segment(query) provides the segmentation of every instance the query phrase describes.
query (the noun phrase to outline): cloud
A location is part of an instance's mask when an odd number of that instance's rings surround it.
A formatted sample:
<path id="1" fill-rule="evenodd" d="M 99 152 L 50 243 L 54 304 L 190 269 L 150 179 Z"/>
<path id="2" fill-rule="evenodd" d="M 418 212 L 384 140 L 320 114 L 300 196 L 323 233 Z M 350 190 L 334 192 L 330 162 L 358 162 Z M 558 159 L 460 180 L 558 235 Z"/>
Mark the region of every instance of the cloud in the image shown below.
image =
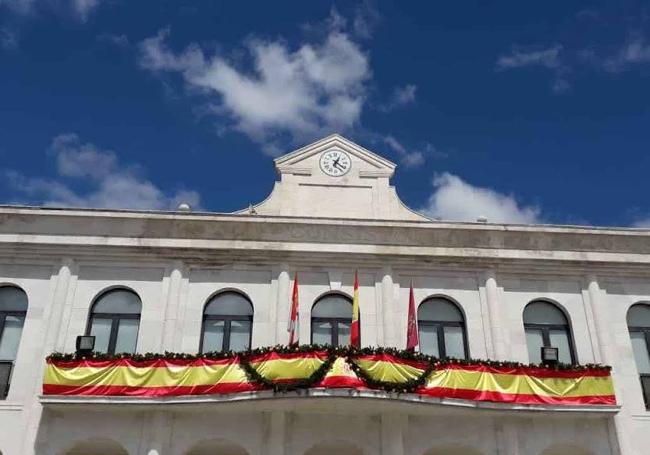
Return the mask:
<path id="1" fill-rule="evenodd" d="M 420 208 L 421 212 L 433 218 L 455 221 L 476 221 L 479 216 L 486 216 L 489 222 L 504 223 L 532 224 L 541 222 L 541 212 L 539 208 L 534 206 L 522 206 L 518 203 L 513 195 L 505 195 L 488 188 L 474 187 L 457 176 L 446 172 L 435 176 L 433 181 L 434 191 L 425 206 Z"/>
<path id="2" fill-rule="evenodd" d="M 561 93 L 570 89 L 570 84 L 566 77 L 571 69 L 561 61 L 560 55 L 563 50 L 563 45 L 557 44 L 543 49 L 527 49 L 516 46 L 513 46 L 510 53 L 499 56 L 496 62 L 496 69 L 499 71 L 505 71 L 530 67 L 540 67 L 551 71 L 554 76 L 551 87 L 554 92 Z"/>
<path id="3" fill-rule="evenodd" d="M 649 228 L 650 230 L 650 217 L 646 217 L 648 218 L 643 218 L 636 221 L 632 224 L 632 227 L 639 228 Z"/>
<path id="4" fill-rule="evenodd" d="M 409 153 L 406 149 L 396 138 L 391 135 L 386 135 L 383 139 L 385 143 L 399 155 L 401 163 L 406 167 L 417 167 L 425 163 L 425 157 L 423 152 L 415 150 Z"/>
<path id="5" fill-rule="evenodd" d="M 111 44 L 120 47 L 125 47 L 129 45 L 129 40 L 127 35 L 123 34 L 102 33 L 102 34 L 97 35 L 96 39 L 101 42 Z"/>
<path id="6" fill-rule="evenodd" d="M 172 51 L 165 41 L 170 31 L 162 30 L 155 36 L 145 39 L 140 45 L 140 65 L 147 70 L 157 73 L 167 72 L 180 74 L 188 87 L 200 93 L 206 103 L 210 105 L 212 114 L 222 121 L 226 119 L 229 127 L 245 134 L 255 141 L 274 149 L 274 139 L 288 137 L 294 144 L 335 131 L 344 132 L 358 124 L 368 91 L 367 83 L 371 77 L 368 54 L 338 25 L 331 25 L 325 37 L 318 42 L 292 47 L 282 40 L 249 39 L 245 47 L 249 65 L 240 64 L 232 59 L 217 54 L 209 55 L 197 44 L 191 44 L 181 52 Z"/>
<path id="7" fill-rule="evenodd" d="M 39 8 L 48 9 L 59 9 L 71 11 L 79 20 L 85 22 L 94 11 L 99 7 L 101 0 L 0 0 L 0 7 L 5 5 L 12 11 L 17 14 L 25 15 L 32 14 Z"/>
<path id="8" fill-rule="evenodd" d="M 638 64 L 650 63 L 650 45 L 643 34 L 637 32 L 630 34 L 625 44 L 613 55 L 602 60 L 602 66 L 606 71 L 613 72 L 621 72 L 627 70 L 633 65 Z M 585 54 L 591 57 L 592 61 L 599 62 L 598 58 L 597 58 L 593 52 Z"/>
<path id="9" fill-rule="evenodd" d="M 121 166 L 115 153 L 109 150 L 103 150 L 91 143 L 82 143 L 77 134 L 67 133 L 54 138 L 48 152 L 56 158 L 58 179 L 48 179 L 26 176 L 14 170 L 4 171 L 5 182 L 18 196 L 19 202 L 35 203 L 40 205 L 76 207 L 174 210 L 180 202 L 185 202 L 196 208 L 200 207 L 200 196 L 196 191 L 180 190 L 168 195 L 146 178 L 141 177 L 134 167 Z M 92 188 L 85 192 L 79 192 L 72 189 L 66 179 L 78 179 L 84 186 Z"/>
<path id="10" fill-rule="evenodd" d="M 417 86 L 412 84 L 408 84 L 401 87 L 396 87 L 393 92 L 388 102 L 380 107 L 380 110 L 384 112 L 388 112 L 400 107 L 406 106 L 415 102 Z"/>
<path id="11" fill-rule="evenodd" d="M 0 27 L 0 48 L 7 50 L 15 50 L 18 46 L 18 35 L 16 31 L 11 29 L 7 27 Z"/>

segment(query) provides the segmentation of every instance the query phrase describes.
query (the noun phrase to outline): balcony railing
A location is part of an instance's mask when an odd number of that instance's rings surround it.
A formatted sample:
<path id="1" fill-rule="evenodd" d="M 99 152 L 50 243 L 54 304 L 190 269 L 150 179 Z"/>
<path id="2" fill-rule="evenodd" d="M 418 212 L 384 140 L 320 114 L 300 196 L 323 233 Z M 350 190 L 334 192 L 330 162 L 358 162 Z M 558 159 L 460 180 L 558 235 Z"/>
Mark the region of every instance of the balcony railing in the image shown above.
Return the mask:
<path id="1" fill-rule="evenodd" d="M 597 365 L 580 366 L 572 365 L 547 366 L 488 361 L 439 359 L 411 352 L 388 349 L 356 349 L 318 346 L 276 347 L 237 353 L 211 353 L 200 355 L 173 354 L 122 356 L 91 355 L 83 357 L 55 354 L 48 358 L 43 387 L 43 395 L 76 396 L 98 396 L 173 397 L 193 395 L 219 395 L 268 390 L 283 392 L 301 389 L 339 389 L 376 390 L 432 397 L 528 405 L 581 406 L 615 406 L 616 402 L 609 368 Z"/>

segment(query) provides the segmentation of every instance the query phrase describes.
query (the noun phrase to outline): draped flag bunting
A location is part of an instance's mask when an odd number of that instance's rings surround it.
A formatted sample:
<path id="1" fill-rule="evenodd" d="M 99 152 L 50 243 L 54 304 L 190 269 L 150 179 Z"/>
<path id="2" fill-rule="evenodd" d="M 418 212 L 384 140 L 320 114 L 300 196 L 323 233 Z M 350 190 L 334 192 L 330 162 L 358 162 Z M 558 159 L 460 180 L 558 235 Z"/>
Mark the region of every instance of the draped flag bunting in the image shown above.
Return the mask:
<path id="1" fill-rule="evenodd" d="M 299 342 L 299 311 L 298 288 L 298 276 L 296 271 L 294 278 L 294 282 L 292 295 L 290 315 L 288 327 L 289 337 L 289 345 L 297 345 Z"/>
<path id="2" fill-rule="evenodd" d="M 353 301 L 352 310 L 351 333 L 350 343 L 353 347 L 360 348 L 360 333 L 359 310 L 359 289 L 358 274 L 355 270 L 354 286 Z"/>
<path id="3" fill-rule="evenodd" d="M 407 350 L 414 351 L 419 345 L 419 337 L 417 323 L 417 318 L 414 295 L 413 286 L 412 280 L 410 285 L 409 300 L 408 314 L 407 325 L 407 341 L 406 348 Z"/>
<path id="4" fill-rule="evenodd" d="M 373 389 L 432 397 L 519 404 L 532 404 L 584 406 L 617 404 L 608 367 L 592 366 L 564 369 L 467 361 L 446 361 L 417 355 L 365 349 L 360 351 L 350 348 L 305 347 L 293 348 L 273 347 L 243 355 L 233 353 L 222 358 L 213 358 L 168 354 L 151 359 L 117 358 L 106 360 L 55 355 L 48 358 L 44 377 L 43 390 L 44 395 L 128 396 L 149 397 L 228 394 L 266 390 L 283 391 L 311 388 L 349 388 L 359 390 Z"/>

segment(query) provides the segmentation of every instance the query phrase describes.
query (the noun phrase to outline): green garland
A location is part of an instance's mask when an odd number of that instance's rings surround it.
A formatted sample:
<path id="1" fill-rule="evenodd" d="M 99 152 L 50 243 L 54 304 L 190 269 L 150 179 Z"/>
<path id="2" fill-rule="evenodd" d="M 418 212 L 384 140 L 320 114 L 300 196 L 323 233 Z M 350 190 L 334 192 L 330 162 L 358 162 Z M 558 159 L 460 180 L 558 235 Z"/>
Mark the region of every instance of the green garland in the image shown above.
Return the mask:
<path id="1" fill-rule="evenodd" d="M 356 375 L 366 383 L 370 388 L 382 390 L 389 392 L 406 393 L 414 393 L 417 389 L 425 384 L 426 380 L 436 367 L 436 362 L 428 362 L 427 366 L 421 374 L 416 379 L 410 379 L 403 383 L 389 382 L 376 380 L 369 375 L 367 373 L 363 368 L 358 365 L 351 356 L 347 356 L 346 360 Z"/>
<path id="2" fill-rule="evenodd" d="M 368 385 L 376 384 L 379 388 L 391 388 L 396 391 L 404 390 L 411 391 L 421 385 L 426 377 L 423 373 L 417 380 L 409 381 L 407 385 L 402 384 L 384 383 L 367 378 L 367 374 L 352 360 L 359 356 L 388 354 L 400 359 L 420 361 L 428 364 L 427 370 L 432 371 L 452 364 L 461 365 L 483 366 L 501 368 L 540 368 L 553 371 L 576 371 L 599 370 L 611 371 L 611 367 L 598 364 L 575 365 L 559 363 L 555 365 L 533 364 L 525 364 L 517 362 L 473 359 L 458 359 L 452 358 L 442 359 L 417 352 L 385 347 L 368 347 L 357 349 L 349 346 L 335 347 L 327 345 L 307 345 L 293 346 L 277 345 L 273 346 L 251 349 L 240 352 L 231 351 L 194 354 L 166 352 L 162 353 L 129 354 L 125 353 L 117 354 L 108 354 L 94 352 L 86 355 L 75 353 L 63 353 L 55 352 L 48 356 L 46 360 L 55 361 L 100 360 L 111 360 L 130 359 L 134 361 L 171 360 L 190 360 L 203 359 L 218 360 L 239 357 L 243 368 L 251 378 L 262 385 L 276 388 L 276 384 L 258 374 L 250 364 L 248 360 L 253 357 L 274 352 L 279 354 L 304 353 L 323 351 L 327 353 L 327 360 L 307 379 L 277 386 L 277 390 L 295 390 L 294 384 L 301 382 L 305 384 L 315 384 L 325 376 L 337 356 L 345 357 L 355 372 L 363 379 L 368 380 Z"/>

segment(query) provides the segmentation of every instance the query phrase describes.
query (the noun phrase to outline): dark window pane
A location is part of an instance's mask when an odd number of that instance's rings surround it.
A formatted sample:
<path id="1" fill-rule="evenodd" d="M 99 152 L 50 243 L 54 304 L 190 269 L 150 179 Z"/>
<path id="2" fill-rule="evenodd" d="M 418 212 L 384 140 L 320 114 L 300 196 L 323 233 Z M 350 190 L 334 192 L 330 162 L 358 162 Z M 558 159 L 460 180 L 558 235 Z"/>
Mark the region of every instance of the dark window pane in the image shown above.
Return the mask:
<path id="1" fill-rule="evenodd" d="M 312 317 L 327 318 L 343 318 L 351 320 L 352 318 L 352 302 L 343 296 L 335 294 L 331 294 L 320 299 L 314 306 L 312 310 Z"/>
<path id="2" fill-rule="evenodd" d="M 351 324 L 340 322 L 338 322 L 338 345 L 341 346 L 350 345 L 351 329 Z"/>
<path id="3" fill-rule="evenodd" d="M 253 316 L 253 309 L 251 303 L 241 294 L 234 292 L 224 292 L 213 297 L 205 307 L 204 314 L 209 315 L 236 316 L 236 315 L 247 316 Z"/>
<path id="4" fill-rule="evenodd" d="M 562 311 L 556 306 L 550 303 L 542 301 L 536 301 L 527 305 L 524 311 L 523 318 L 525 324 L 541 324 L 564 325 L 568 325 L 567 319 Z"/>
<path id="5" fill-rule="evenodd" d="M 92 312 L 95 313 L 115 313 L 140 314 L 141 310 L 141 302 L 139 297 L 134 292 L 122 289 L 119 289 L 107 292 L 98 299 L 93 307 Z"/>
<path id="6" fill-rule="evenodd" d="M 329 322 L 313 322 L 312 327 L 312 336 L 313 344 L 332 344 L 332 324 Z"/>
<path id="7" fill-rule="evenodd" d="M 139 319 L 120 319 L 119 323 L 114 353 L 127 353 L 131 354 L 135 352 L 136 348 L 139 323 Z"/>
<path id="8" fill-rule="evenodd" d="M 202 349 L 203 352 L 219 351 L 223 351 L 223 342 L 225 322 L 221 320 L 205 320 L 204 325 L 204 329 Z"/>
<path id="9" fill-rule="evenodd" d="M 230 345 L 229 349 L 233 351 L 242 351 L 246 350 L 250 347 L 251 325 L 251 321 L 238 321 L 232 320 L 230 328 Z"/>
<path id="10" fill-rule="evenodd" d="M 644 400 L 646 405 L 646 409 L 650 407 L 650 375 L 644 375 L 639 379 L 641 379 L 642 387 L 644 395 Z"/>
<path id="11" fill-rule="evenodd" d="M 94 317 L 91 326 L 90 335 L 95 336 L 95 342 L 94 351 L 102 353 L 107 353 L 109 345 L 112 323 L 112 319 L 107 319 Z"/>
<path id="12" fill-rule="evenodd" d="M 0 399 L 5 399 L 8 393 L 12 367 L 13 366 L 12 362 L 0 362 Z"/>
<path id="13" fill-rule="evenodd" d="M 27 312 L 27 295 L 23 290 L 13 286 L 4 286 L 0 288 L 0 311 L 11 311 L 13 312 L 18 311 Z"/>
<path id="14" fill-rule="evenodd" d="M 423 302 L 418 309 L 418 319 L 424 321 L 463 322 L 464 318 L 459 308 L 454 303 L 442 298 L 431 298 Z"/>
<path id="15" fill-rule="evenodd" d="M 24 316 L 20 316 L 6 315 L 4 328 L 0 336 L 0 360 L 15 360 L 18 349 L 24 322 Z"/>
<path id="16" fill-rule="evenodd" d="M 438 342 L 437 330 L 435 326 L 419 325 L 419 334 L 420 352 L 437 357 L 440 357 Z"/>
<path id="17" fill-rule="evenodd" d="M 627 314 L 627 320 L 628 326 L 633 327 L 639 327 L 650 328 L 650 305 L 641 304 L 637 304 L 630 307 Z"/>
<path id="18" fill-rule="evenodd" d="M 544 344 L 543 339 L 543 334 L 542 330 L 526 328 L 525 331 L 529 357 L 529 362 L 537 364 L 541 363 L 541 348 Z"/>
<path id="19" fill-rule="evenodd" d="M 465 354 L 463 334 L 463 330 L 461 327 L 445 326 L 443 329 L 444 333 L 446 357 L 457 358 L 461 359 L 465 358 Z"/>
<path id="20" fill-rule="evenodd" d="M 630 334 L 633 351 L 638 372 L 641 374 L 650 374 L 650 357 L 644 332 L 631 332 Z"/>

